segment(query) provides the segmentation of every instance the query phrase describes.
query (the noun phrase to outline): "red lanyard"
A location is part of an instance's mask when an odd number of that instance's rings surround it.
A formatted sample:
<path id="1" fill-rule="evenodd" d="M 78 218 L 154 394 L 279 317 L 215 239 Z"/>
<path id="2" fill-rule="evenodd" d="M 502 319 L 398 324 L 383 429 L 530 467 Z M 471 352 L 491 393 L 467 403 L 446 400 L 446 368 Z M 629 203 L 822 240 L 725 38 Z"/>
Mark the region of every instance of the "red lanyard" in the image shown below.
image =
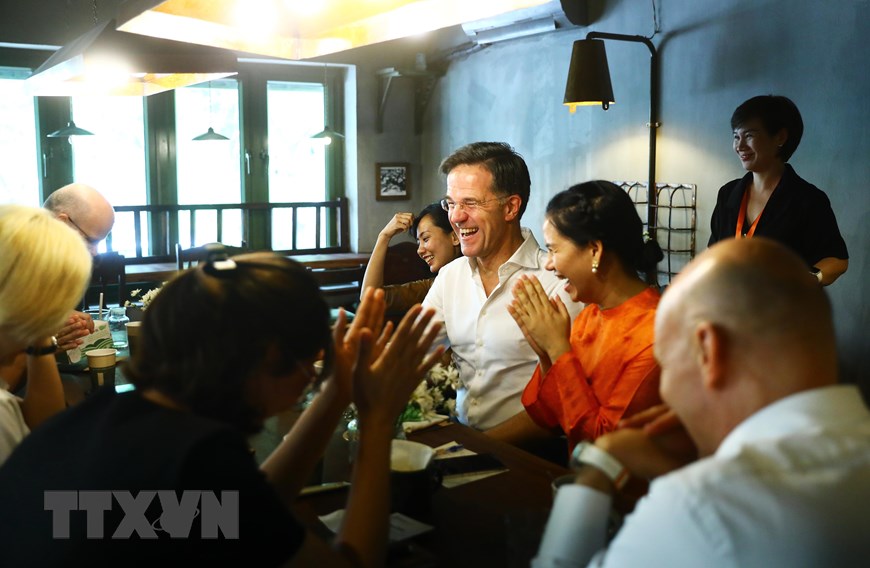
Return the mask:
<path id="1" fill-rule="evenodd" d="M 745 237 L 742 234 L 742 230 L 744 225 L 748 207 L 750 188 L 746 188 L 742 200 L 736 226 L 735 238 Z M 761 211 L 747 232 L 745 238 L 751 238 L 764 211 L 764 206 Z"/>

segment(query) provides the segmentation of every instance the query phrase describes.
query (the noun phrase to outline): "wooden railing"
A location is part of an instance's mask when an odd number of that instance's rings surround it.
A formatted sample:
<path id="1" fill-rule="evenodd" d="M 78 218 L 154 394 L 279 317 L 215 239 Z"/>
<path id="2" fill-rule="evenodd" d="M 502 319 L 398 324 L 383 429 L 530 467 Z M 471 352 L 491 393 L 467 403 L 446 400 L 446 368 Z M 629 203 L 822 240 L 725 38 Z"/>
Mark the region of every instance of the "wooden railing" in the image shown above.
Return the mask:
<path id="1" fill-rule="evenodd" d="M 119 217 L 132 213 L 135 242 L 135 256 L 126 258 L 127 264 L 166 262 L 175 259 L 175 244 L 180 241 L 179 234 L 182 216 L 189 218 L 189 247 L 206 243 L 195 242 L 197 218 L 203 212 L 216 212 L 216 235 L 209 237 L 207 242 L 223 242 L 226 212 L 241 211 L 242 247 L 260 250 L 272 248 L 273 223 L 272 212 L 282 210 L 290 210 L 291 246 L 275 251 L 287 255 L 343 253 L 350 250 L 347 199 L 342 197 L 331 201 L 309 202 L 251 203 L 193 205 L 158 205 L 116 206 L 116 230 Z M 314 213 L 314 247 L 299 248 L 300 238 L 299 212 L 311 209 Z M 150 243 L 143 242 L 146 234 L 142 227 L 146 222 L 149 228 Z M 114 250 L 111 233 L 106 242 L 108 251 Z M 156 251 L 148 255 L 144 251 Z"/>

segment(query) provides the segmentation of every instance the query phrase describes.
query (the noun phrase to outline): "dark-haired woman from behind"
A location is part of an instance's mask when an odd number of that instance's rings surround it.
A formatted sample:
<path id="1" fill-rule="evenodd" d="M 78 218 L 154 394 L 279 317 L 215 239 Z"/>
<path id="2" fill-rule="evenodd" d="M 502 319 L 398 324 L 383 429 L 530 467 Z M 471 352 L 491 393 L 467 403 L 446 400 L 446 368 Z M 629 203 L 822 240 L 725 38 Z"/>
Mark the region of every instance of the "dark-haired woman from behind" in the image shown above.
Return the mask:
<path id="1" fill-rule="evenodd" d="M 391 336 L 392 323 L 383 326 L 383 291 L 368 290 L 350 327 L 342 313 L 331 332 L 330 311 L 314 279 L 303 265 L 271 253 L 258 253 L 205 263 L 169 281 L 145 313 L 140 344 L 125 370 L 137 389 L 120 395 L 105 387 L 31 433 L 0 470 L 0 535 L 4 566 L 318 566 L 383 566 L 388 536 L 390 446 L 398 413 L 441 351 L 425 355 L 438 329 L 425 330 L 433 314 L 414 307 Z M 293 517 L 292 507 L 326 447 L 341 415 L 353 400 L 361 428 L 343 524 L 330 546 Z M 309 385 L 320 391 L 273 453 L 257 468 L 245 437 L 261 429 L 266 418 L 292 408 Z M 323 360 L 322 373 L 315 373 L 315 361 Z"/>
<path id="2" fill-rule="evenodd" d="M 553 197 L 547 207 L 543 231 L 549 254 L 546 268 L 567 280 L 565 290 L 573 300 L 588 304 L 572 323 L 568 312 L 558 296 L 550 299 L 536 278 L 524 278 L 513 288 L 514 300 L 508 309 L 541 361 L 522 395 L 524 411 L 487 432 L 497 438 L 520 445 L 562 434 L 566 434 L 570 450 L 581 441 L 594 439 L 615 429 L 621 419 L 658 404 L 659 369 L 653 355 L 653 332 L 655 312 L 660 296 L 656 289 L 647 285 L 638 272 L 651 272 L 663 255 L 656 242 L 644 240 L 642 223 L 630 198 L 622 189 L 607 181 L 593 181 L 573 186 Z"/>
<path id="3" fill-rule="evenodd" d="M 763 95 L 751 98 L 737 107 L 732 116 L 733 147 L 747 173 L 743 178 L 731 181 L 720 189 L 711 221 L 711 235 L 708 246 L 726 238 L 762 236 L 774 239 L 788 246 L 801 257 L 822 285 L 830 285 L 848 269 L 848 253 L 828 197 L 823 191 L 801 178 L 787 162 L 799 145 L 804 128 L 799 110 L 791 100 L 783 96 Z"/>

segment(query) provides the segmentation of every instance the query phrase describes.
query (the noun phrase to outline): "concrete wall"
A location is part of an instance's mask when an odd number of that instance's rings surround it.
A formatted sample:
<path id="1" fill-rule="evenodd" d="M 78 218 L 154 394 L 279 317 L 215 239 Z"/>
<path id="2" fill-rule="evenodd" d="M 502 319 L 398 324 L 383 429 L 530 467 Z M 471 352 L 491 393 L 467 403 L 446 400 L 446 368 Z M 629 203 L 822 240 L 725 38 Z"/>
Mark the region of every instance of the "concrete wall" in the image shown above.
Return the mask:
<path id="1" fill-rule="evenodd" d="M 849 272 L 828 290 L 834 305 L 845 377 L 853 381 L 870 375 L 870 301 L 863 288 L 870 279 L 867 251 L 870 244 L 870 135 L 870 85 L 868 37 L 870 33 L 870 0 L 819 2 L 815 0 L 659 0 L 661 32 L 653 39 L 661 54 L 661 127 L 658 140 L 657 181 L 695 183 L 698 187 L 698 248 L 703 250 L 709 235 L 709 220 L 719 186 L 744 173 L 731 148 L 730 114 L 739 103 L 756 94 L 775 93 L 790 96 L 802 111 L 806 128 L 803 142 L 790 162 L 800 175 L 828 192 L 851 254 Z M 573 183 L 593 178 L 645 180 L 647 167 L 648 51 L 640 43 L 606 42 L 616 101 L 607 112 L 589 106 L 572 115 L 561 104 L 572 42 L 592 30 L 649 36 L 653 29 L 652 11 L 648 1 L 616 0 L 598 3 L 597 19 L 588 26 L 499 44 L 452 61 L 428 109 L 423 136 L 414 137 L 411 123 L 387 125 L 386 134 L 376 135 L 367 122 L 374 120 L 371 73 L 360 71 L 359 190 L 372 196 L 373 161 L 406 159 L 415 163 L 415 188 L 410 210 L 443 196 L 443 181 L 436 172 L 440 159 L 458 146 L 474 140 L 504 140 L 515 146 L 527 158 L 533 179 L 532 198 L 524 220 L 540 236 L 541 214 L 549 197 Z M 369 250 L 380 227 L 398 206 L 361 200 L 359 222 L 360 250 Z M 394 120 L 412 120 L 411 92 L 390 99 Z M 413 53 L 382 52 L 386 66 L 401 58 L 413 62 Z"/>

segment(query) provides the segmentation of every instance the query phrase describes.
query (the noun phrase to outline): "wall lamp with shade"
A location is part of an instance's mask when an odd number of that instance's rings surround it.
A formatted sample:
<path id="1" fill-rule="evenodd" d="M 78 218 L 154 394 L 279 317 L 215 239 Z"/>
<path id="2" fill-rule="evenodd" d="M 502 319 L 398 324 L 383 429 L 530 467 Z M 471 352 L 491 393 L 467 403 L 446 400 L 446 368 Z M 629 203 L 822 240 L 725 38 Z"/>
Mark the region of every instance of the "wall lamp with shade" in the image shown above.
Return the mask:
<path id="1" fill-rule="evenodd" d="M 32 95 L 40 96 L 114 95 L 145 96 L 236 74 L 238 65 L 236 56 L 230 52 L 188 43 L 158 39 L 115 31 L 115 21 L 111 20 L 97 25 L 77 39 L 58 50 L 26 80 Z"/>
<path id="2" fill-rule="evenodd" d="M 657 198 L 655 175 L 657 130 L 660 125 L 658 118 L 658 57 L 656 49 L 650 39 L 646 37 L 593 31 L 588 33 L 585 39 L 574 42 L 563 104 L 568 107 L 571 113 L 575 112 L 577 106 L 601 105 L 605 111 L 615 102 L 605 50 L 604 40 L 611 40 L 643 43 L 650 52 L 650 61 L 649 130 L 648 203 L 648 223 L 650 237 L 655 239 Z"/>
<path id="3" fill-rule="evenodd" d="M 334 0 L 315 2 L 307 0 L 128 0 L 119 6 L 117 29 L 128 32 L 295 60 L 301 60 L 418 34 L 547 3 L 551 0 Z"/>

